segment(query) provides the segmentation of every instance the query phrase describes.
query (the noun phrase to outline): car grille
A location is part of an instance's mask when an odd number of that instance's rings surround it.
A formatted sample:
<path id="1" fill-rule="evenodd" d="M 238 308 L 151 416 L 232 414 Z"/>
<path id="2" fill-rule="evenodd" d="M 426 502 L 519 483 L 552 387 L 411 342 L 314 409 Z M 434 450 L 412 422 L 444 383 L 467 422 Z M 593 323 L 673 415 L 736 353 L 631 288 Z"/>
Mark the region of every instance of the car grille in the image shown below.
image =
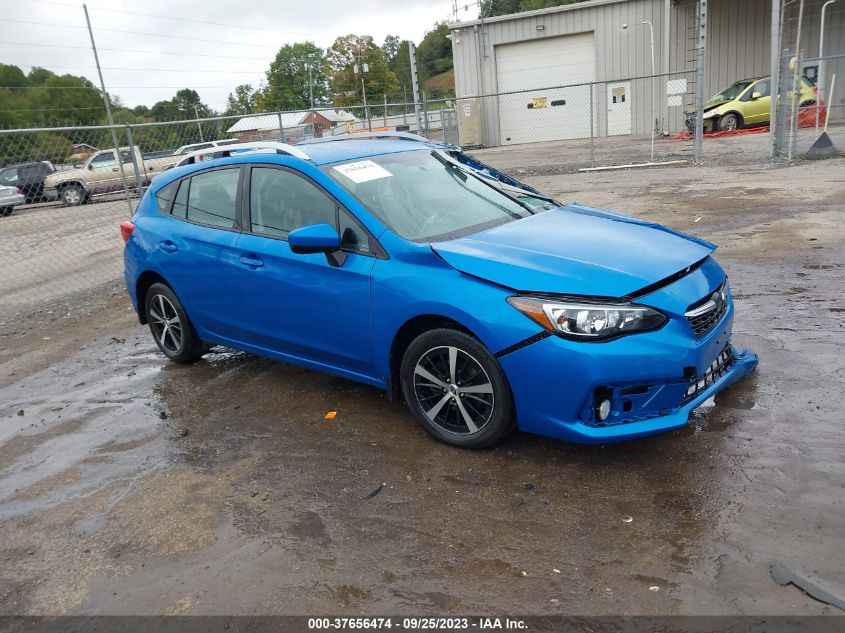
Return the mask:
<path id="1" fill-rule="evenodd" d="M 690 307 L 685 314 L 685 316 L 696 335 L 700 337 L 710 331 L 722 318 L 726 313 L 729 303 L 727 278 L 721 286 L 713 293 Z"/>
<path id="2" fill-rule="evenodd" d="M 693 399 L 702 391 L 709 387 L 728 372 L 735 360 L 731 347 L 727 345 L 710 365 L 702 376 L 694 377 L 689 381 L 687 390 L 682 402 L 683 404 Z"/>

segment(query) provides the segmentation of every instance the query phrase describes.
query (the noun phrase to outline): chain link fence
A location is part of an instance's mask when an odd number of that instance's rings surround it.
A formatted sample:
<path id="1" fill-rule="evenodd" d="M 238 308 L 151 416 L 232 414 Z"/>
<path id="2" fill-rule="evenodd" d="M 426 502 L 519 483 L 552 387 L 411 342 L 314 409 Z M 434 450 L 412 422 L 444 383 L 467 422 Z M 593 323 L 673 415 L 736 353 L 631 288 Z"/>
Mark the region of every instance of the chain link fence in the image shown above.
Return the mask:
<path id="1" fill-rule="evenodd" d="M 469 147 L 498 147 L 534 143 L 568 150 L 565 170 L 692 159 L 692 137 L 687 126 L 695 112 L 694 71 L 626 78 L 617 80 L 566 85 L 456 99 L 460 146 Z"/>
<path id="2" fill-rule="evenodd" d="M 436 142 L 458 143 L 456 117 L 451 100 L 415 103 L 381 104 L 343 108 L 319 108 L 311 110 L 128 125 L 0 130 L 0 332 L 6 331 L 19 315 L 43 310 L 60 314 L 106 288 L 117 289 L 122 279 L 122 245 L 118 226 L 132 215 L 141 194 L 155 176 L 173 166 L 189 152 L 210 149 L 218 142 L 228 143 L 273 140 L 294 144 L 305 139 L 371 130 L 401 130 L 422 134 Z"/>
<path id="3" fill-rule="evenodd" d="M 397 130 L 420 134 L 434 141 L 480 148 L 523 143 L 571 143 L 565 169 L 607 164 L 669 160 L 691 156 L 691 141 L 667 141 L 664 136 L 682 131 L 692 92 L 690 73 L 490 95 L 475 101 L 444 99 L 280 112 L 127 125 L 0 130 L 0 191 L 12 196 L 0 203 L 0 331 L 16 316 L 34 310 L 61 310 L 104 287 L 119 288 L 122 278 L 122 246 L 118 225 L 131 216 L 141 194 L 155 176 L 176 164 L 188 152 L 212 148 L 214 144 L 277 139 L 292 144 L 308 138 L 366 131 Z"/>
<path id="4" fill-rule="evenodd" d="M 777 161 L 791 161 L 809 158 L 825 158 L 841 155 L 845 149 L 845 2 L 800 1 L 782 4 L 779 62 L 777 72 L 777 91 L 774 132 L 772 140 L 772 157 Z"/>

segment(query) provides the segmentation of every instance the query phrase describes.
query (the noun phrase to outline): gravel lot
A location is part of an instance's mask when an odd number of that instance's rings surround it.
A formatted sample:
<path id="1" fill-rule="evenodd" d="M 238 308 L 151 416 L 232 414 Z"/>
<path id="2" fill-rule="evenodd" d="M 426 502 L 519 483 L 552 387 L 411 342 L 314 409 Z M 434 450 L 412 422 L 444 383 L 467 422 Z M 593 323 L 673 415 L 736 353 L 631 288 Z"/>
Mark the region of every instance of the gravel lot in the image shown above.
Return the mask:
<path id="1" fill-rule="evenodd" d="M 845 583 L 845 438 L 842 427 L 845 260 L 845 158 L 775 170 L 726 160 L 730 165 L 573 174 L 563 145 L 484 150 L 477 155 L 566 202 L 573 200 L 655 220 L 720 244 L 717 255 L 731 277 L 737 307 L 735 341 L 761 355 L 757 373 L 696 414 L 687 429 L 622 445 L 585 447 L 519 434 L 492 450 L 471 453 L 439 445 L 422 432 L 404 409 L 369 387 L 221 348 L 190 368 L 165 363 L 114 280 L 117 225 L 125 212 L 117 205 L 25 212 L 0 221 L 5 246 L 7 226 L 23 249 L 45 250 L 33 232 L 69 235 L 65 218 L 85 216 L 87 226 L 102 230 L 102 247 L 91 247 L 78 266 L 105 271 L 86 290 L 59 300 L 66 278 L 55 279 L 55 270 L 33 282 L 55 297 L 53 307 L 3 325 L 0 349 L 0 614 L 254 614 L 319 613 L 831 614 L 837 611 L 771 579 L 768 566 L 775 560 L 841 588 Z M 24 285 L 3 280 L 3 303 L 22 294 Z M 726 157 L 740 139 L 723 139 Z M 51 261 L 48 253 L 35 252 L 33 261 Z M 339 412 L 333 422 L 322 419 L 329 409 Z M 50 213 L 47 230 L 36 217 Z"/>

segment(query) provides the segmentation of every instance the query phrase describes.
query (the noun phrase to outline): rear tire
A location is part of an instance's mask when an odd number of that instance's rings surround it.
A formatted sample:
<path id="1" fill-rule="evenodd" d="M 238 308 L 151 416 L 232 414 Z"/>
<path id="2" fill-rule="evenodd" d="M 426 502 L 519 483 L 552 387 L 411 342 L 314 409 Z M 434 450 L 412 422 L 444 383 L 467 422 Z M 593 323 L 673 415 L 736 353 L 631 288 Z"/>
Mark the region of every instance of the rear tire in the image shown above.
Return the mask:
<path id="1" fill-rule="evenodd" d="M 181 303 L 171 289 L 163 283 L 155 283 L 148 289 L 145 301 L 145 307 L 148 324 L 152 335 L 160 351 L 171 360 L 180 363 L 192 363 L 199 359 L 207 350 L 204 344 L 197 334 Z"/>
<path id="2" fill-rule="evenodd" d="M 410 410 L 420 425 L 435 438 L 458 447 L 478 449 L 493 445 L 515 429 L 513 397 L 505 375 L 497 361 L 480 342 L 468 334 L 452 329 L 435 329 L 422 334 L 412 341 L 403 356 L 400 373 L 403 394 Z"/>

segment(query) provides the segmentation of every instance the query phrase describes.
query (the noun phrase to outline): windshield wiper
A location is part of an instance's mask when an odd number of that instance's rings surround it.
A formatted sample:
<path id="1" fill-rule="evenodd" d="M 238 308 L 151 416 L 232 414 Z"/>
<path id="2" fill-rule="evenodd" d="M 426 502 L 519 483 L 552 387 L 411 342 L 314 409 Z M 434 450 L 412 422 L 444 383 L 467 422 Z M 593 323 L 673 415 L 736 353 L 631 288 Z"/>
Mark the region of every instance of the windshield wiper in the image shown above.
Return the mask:
<path id="1" fill-rule="evenodd" d="M 446 167 L 449 173 L 459 176 L 464 183 L 470 175 L 520 206 L 533 215 L 537 212 L 529 205 L 521 201 L 513 195 L 511 195 L 491 182 L 477 174 L 469 172 L 460 165 L 451 161 L 434 149 L 431 154 Z M 519 216 L 505 209 L 508 214 L 515 218 L 519 218 Z"/>
<path id="2" fill-rule="evenodd" d="M 450 161 L 443 156 L 435 150 L 430 153 L 449 170 L 450 170 L 460 177 L 463 182 L 466 182 L 468 175 L 459 165 Z"/>

